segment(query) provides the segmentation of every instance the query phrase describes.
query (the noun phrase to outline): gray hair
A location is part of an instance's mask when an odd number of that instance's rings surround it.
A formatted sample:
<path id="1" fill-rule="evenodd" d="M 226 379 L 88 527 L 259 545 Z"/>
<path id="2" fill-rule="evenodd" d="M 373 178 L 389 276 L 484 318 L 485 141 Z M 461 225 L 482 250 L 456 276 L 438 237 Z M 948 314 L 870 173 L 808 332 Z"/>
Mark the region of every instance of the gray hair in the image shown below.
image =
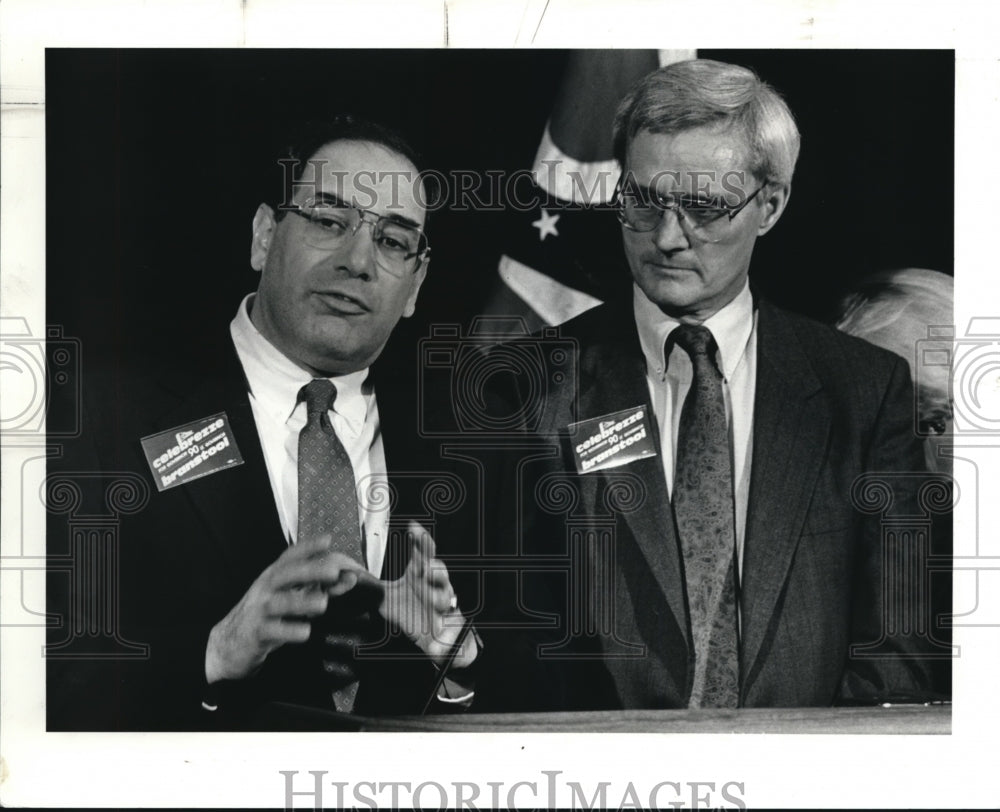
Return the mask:
<path id="1" fill-rule="evenodd" d="M 749 170 L 761 181 L 790 183 L 800 148 L 800 135 L 791 111 L 778 93 L 748 68 L 706 59 L 693 59 L 667 65 L 647 75 L 636 85 L 619 105 L 613 127 L 614 155 L 624 169 L 628 143 L 643 129 L 658 134 L 671 134 L 699 127 L 720 125 L 741 134 L 749 150 Z"/>
<path id="2" fill-rule="evenodd" d="M 881 272 L 867 278 L 842 301 L 836 325 L 838 329 L 894 352 L 908 360 L 919 383 L 941 394 L 947 395 L 950 376 L 946 370 L 915 369 L 917 340 L 926 347 L 950 351 L 951 339 L 928 340 L 928 327 L 954 325 L 954 279 L 943 272 L 917 268 Z"/>

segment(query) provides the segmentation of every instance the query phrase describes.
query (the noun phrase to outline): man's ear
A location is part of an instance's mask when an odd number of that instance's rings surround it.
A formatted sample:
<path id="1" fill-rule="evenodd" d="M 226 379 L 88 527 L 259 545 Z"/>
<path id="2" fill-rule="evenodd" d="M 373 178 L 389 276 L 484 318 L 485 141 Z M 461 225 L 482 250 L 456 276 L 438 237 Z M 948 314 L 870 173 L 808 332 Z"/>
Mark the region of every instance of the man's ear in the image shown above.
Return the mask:
<path id="1" fill-rule="evenodd" d="M 412 284 L 412 288 L 402 312 L 402 317 L 405 318 L 412 316 L 415 311 L 415 306 L 420 288 L 426 276 L 427 269 L 429 264 L 429 259 L 423 261 L 420 267 L 413 276 Z"/>
<path id="2" fill-rule="evenodd" d="M 776 223 L 785 209 L 790 196 L 791 188 L 789 183 L 780 184 L 771 183 L 760 193 L 767 196 L 764 199 L 764 214 L 758 230 L 758 237 L 766 234 Z"/>
<path id="3" fill-rule="evenodd" d="M 276 224 L 274 212 L 269 205 L 261 203 L 255 214 L 252 225 L 252 237 L 250 259 L 251 267 L 257 271 L 263 271 Z"/>

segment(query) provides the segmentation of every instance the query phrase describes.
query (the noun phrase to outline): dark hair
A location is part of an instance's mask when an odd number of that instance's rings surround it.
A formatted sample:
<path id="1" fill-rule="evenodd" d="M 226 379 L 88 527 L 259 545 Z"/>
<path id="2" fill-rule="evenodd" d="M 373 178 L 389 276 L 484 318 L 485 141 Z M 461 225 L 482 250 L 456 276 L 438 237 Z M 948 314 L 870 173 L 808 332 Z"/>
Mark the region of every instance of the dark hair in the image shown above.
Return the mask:
<path id="1" fill-rule="evenodd" d="M 670 64 L 648 74 L 630 91 L 617 110 L 613 130 L 614 155 L 624 169 L 629 141 L 640 131 L 645 130 L 658 134 L 672 134 L 698 127 L 718 125 L 733 129 L 742 136 L 749 150 L 750 170 L 760 181 L 790 183 L 799 151 L 799 133 L 789 108 L 777 92 L 748 68 L 706 59 L 694 59 Z"/>
<path id="2" fill-rule="evenodd" d="M 419 178 L 424 169 L 423 160 L 420 154 L 404 136 L 389 127 L 353 114 L 342 114 L 326 120 L 304 121 L 292 126 L 284 138 L 274 165 L 276 179 L 273 186 L 274 210 L 279 221 L 287 211 L 282 205 L 291 200 L 294 184 L 301 179 L 311 158 L 323 147 L 336 141 L 362 141 L 378 145 L 405 158 L 416 167 Z M 433 200 L 427 200 L 425 223 L 433 206 Z M 432 190 L 426 187 L 425 200 L 432 195 Z"/>

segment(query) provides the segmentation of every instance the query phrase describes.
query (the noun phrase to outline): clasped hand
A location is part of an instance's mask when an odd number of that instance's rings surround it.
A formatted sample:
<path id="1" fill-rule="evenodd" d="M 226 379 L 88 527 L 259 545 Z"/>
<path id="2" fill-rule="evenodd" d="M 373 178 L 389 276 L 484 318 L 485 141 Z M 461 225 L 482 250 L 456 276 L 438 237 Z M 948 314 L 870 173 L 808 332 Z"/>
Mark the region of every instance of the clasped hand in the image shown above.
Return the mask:
<path id="1" fill-rule="evenodd" d="M 326 613 L 330 598 L 345 595 L 361 583 L 381 589 L 380 614 L 404 633 L 436 663 L 443 664 L 461 631 L 463 622 L 445 565 L 435 557 L 435 545 L 430 535 L 418 524 L 412 521 L 409 529 L 412 547 L 411 558 L 403 577 L 394 582 L 381 582 L 358 562 L 345 555 L 329 551 L 329 537 L 306 540 L 291 546 L 256 579 L 237 605 L 211 629 L 206 652 L 205 671 L 208 682 L 242 679 L 257 671 L 271 652 L 288 643 L 305 643 L 311 635 L 311 620 Z M 469 635 L 453 665 L 459 668 L 469 666 L 477 654 L 474 638 Z"/>

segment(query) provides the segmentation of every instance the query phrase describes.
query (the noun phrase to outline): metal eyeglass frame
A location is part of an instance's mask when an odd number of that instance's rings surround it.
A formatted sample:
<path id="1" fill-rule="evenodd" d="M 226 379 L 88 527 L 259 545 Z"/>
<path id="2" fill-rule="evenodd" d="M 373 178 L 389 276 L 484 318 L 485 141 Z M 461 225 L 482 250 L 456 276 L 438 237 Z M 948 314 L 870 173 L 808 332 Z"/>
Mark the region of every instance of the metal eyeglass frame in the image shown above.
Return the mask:
<path id="1" fill-rule="evenodd" d="M 431 250 L 426 237 L 422 230 L 401 223 L 388 216 L 381 215 L 371 210 L 347 205 L 342 205 L 337 208 L 347 209 L 358 214 L 358 222 L 350 231 L 351 237 L 355 236 L 362 226 L 366 223 L 372 227 L 372 235 L 374 239 L 379 224 L 384 221 L 396 225 L 406 226 L 418 232 L 425 242 L 424 248 L 416 252 L 403 256 L 407 260 L 417 257 L 416 264 L 410 273 L 416 273 L 424 262 L 429 258 Z M 316 201 L 311 200 L 306 201 L 307 205 L 295 204 L 282 210 L 296 214 L 315 225 L 314 213 L 317 209 Z"/>
<path id="2" fill-rule="evenodd" d="M 649 229 L 638 228 L 627 220 L 624 212 L 622 186 L 621 180 L 618 181 L 613 198 L 618 220 L 625 228 L 636 233 L 648 233 L 656 230 L 662 221 L 663 213 L 670 210 L 677 214 L 679 223 L 685 231 L 703 242 L 713 243 L 721 241 L 722 237 L 715 239 L 708 238 L 700 230 L 728 215 L 729 223 L 764 189 L 771 183 L 767 180 L 737 206 L 701 207 L 705 210 L 714 210 L 718 212 L 717 216 L 701 224 L 692 223 L 685 215 L 686 209 L 699 208 L 695 206 L 686 207 L 677 202 L 667 202 L 657 193 L 649 189 L 644 189 L 655 201 L 655 206 L 661 209 L 658 220 Z"/>

